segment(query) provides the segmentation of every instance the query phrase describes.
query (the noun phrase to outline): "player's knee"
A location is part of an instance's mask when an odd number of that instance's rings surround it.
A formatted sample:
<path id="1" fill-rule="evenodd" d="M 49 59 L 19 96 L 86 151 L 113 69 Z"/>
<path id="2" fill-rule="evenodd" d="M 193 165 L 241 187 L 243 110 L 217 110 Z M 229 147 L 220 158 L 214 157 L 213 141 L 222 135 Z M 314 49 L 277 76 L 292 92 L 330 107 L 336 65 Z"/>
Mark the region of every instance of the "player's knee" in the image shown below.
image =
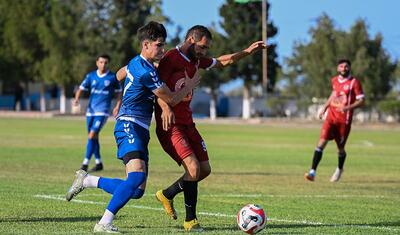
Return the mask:
<path id="1" fill-rule="evenodd" d="M 190 178 L 190 179 L 194 180 L 198 180 L 200 177 L 200 166 L 197 164 L 189 164 L 191 165 L 187 165 L 186 170 L 187 168 L 187 174 Z"/>
<path id="2" fill-rule="evenodd" d="M 89 140 L 90 139 L 94 139 L 98 138 L 98 134 L 96 132 L 92 131 L 90 131 L 88 135 Z"/>
<path id="3" fill-rule="evenodd" d="M 207 167 L 205 168 L 201 168 L 201 172 L 202 178 L 203 179 L 207 177 L 211 174 L 211 167 Z"/>
<path id="4" fill-rule="evenodd" d="M 200 168 L 195 166 L 188 168 L 188 173 L 189 177 L 193 180 L 198 180 L 200 177 Z"/>
<path id="5" fill-rule="evenodd" d="M 126 182 L 129 188 L 132 188 L 132 190 L 136 190 L 137 187 L 143 183 L 146 179 L 146 174 L 143 172 L 132 172 L 128 173 L 128 179 L 127 177 Z"/>
<path id="6" fill-rule="evenodd" d="M 137 188 L 133 193 L 131 196 L 132 199 L 140 199 L 144 194 L 144 190 L 139 188 Z"/>
<path id="7" fill-rule="evenodd" d="M 200 176 L 200 165 L 198 161 L 195 157 L 191 156 L 185 158 L 183 162 L 186 172 L 186 175 L 192 180 L 199 180 Z"/>

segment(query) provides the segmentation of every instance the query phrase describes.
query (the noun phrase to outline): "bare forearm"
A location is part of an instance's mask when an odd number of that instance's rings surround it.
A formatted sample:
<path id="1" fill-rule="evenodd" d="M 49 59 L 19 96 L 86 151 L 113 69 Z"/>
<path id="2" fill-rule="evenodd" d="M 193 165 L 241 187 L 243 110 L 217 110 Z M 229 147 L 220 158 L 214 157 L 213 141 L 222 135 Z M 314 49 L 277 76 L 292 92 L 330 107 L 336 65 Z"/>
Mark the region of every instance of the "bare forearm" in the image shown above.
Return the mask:
<path id="1" fill-rule="evenodd" d="M 361 99 L 357 100 L 352 104 L 347 107 L 348 110 L 357 109 L 355 108 L 361 107 L 363 106 L 365 102 L 364 103 L 364 99 Z"/>
<path id="2" fill-rule="evenodd" d="M 220 67 L 224 67 L 232 64 L 235 63 L 245 57 L 249 55 L 250 55 L 250 53 L 244 50 L 242 51 L 231 54 L 223 55 L 217 58 L 219 68 Z"/>
<path id="3" fill-rule="evenodd" d="M 177 92 L 174 92 L 174 94 L 172 98 L 170 103 L 167 103 L 173 107 L 174 106 L 181 102 L 192 90 L 191 88 L 187 87 L 183 87 L 182 89 Z"/>
<path id="4" fill-rule="evenodd" d="M 162 99 L 157 97 L 157 102 L 161 108 L 163 110 L 167 108 L 169 108 L 169 106 L 167 102 L 166 102 Z"/>
<path id="5" fill-rule="evenodd" d="M 118 93 L 117 94 L 117 98 L 116 96 L 117 101 L 115 107 L 117 108 L 118 106 L 118 109 L 121 105 L 122 101 L 122 93 L 120 92 Z"/>
<path id="6" fill-rule="evenodd" d="M 78 89 L 75 94 L 75 99 L 77 102 L 80 98 L 82 91 L 81 89 Z"/>

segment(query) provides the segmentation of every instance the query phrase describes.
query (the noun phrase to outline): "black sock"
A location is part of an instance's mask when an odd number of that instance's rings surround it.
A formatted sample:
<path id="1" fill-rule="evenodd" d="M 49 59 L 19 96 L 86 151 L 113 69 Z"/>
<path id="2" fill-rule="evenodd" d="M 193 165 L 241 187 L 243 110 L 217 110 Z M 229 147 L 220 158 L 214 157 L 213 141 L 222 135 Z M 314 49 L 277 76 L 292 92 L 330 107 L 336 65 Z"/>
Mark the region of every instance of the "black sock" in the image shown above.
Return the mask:
<path id="1" fill-rule="evenodd" d="M 189 221 L 194 219 L 197 218 L 196 215 L 197 194 L 198 193 L 197 189 L 198 183 L 197 181 L 186 181 L 184 180 L 183 182 L 185 207 L 186 211 L 186 220 L 184 221 Z"/>
<path id="2" fill-rule="evenodd" d="M 175 182 L 167 188 L 168 189 L 163 190 L 163 194 L 167 199 L 171 200 L 179 193 L 183 191 L 183 176 L 182 176 Z"/>
<path id="3" fill-rule="evenodd" d="M 346 157 L 346 152 L 342 152 L 344 153 L 339 153 L 338 156 L 338 167 L 339 169 L 343 169 L 344 164 Z"/>
<path id="4" fill-rule="evenodd" d="M 316 170 L 320 161 L 322 157 L 323 152 L 322 151 L 322 150 L 317 148 L 314 152 L 313 160 L 311 169 Z"/>

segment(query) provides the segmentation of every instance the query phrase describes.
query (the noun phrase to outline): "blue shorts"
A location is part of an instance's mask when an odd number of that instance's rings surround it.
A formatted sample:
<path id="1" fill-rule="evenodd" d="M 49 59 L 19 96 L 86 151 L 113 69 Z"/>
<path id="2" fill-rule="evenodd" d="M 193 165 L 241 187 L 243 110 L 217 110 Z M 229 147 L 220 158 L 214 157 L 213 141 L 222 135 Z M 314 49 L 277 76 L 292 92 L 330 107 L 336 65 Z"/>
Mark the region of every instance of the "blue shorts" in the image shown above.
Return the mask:
<path id="1" fill-rule="evenodd" d="M 88 133 L 92 131 L 98 134 L 106 122 L 108 117 L 106 116 L 87 116 L 86 121 L 87 119 L 87 129 Z"/>
<path id="2" fill-rule="evenodd" d="M 149 158 L 148 157 L 148 145 L 150 138 L 149 130 L 146 129 L 133 122 L 124 120 L 117 120 L 114 131 L 114 135 L 117 145 L 118 150 L 117 151 L 117 157 L 122 160 L 125 155 L 130 152 L 137 151 L 141 152 L 144 162 L 148 163 Z"/>

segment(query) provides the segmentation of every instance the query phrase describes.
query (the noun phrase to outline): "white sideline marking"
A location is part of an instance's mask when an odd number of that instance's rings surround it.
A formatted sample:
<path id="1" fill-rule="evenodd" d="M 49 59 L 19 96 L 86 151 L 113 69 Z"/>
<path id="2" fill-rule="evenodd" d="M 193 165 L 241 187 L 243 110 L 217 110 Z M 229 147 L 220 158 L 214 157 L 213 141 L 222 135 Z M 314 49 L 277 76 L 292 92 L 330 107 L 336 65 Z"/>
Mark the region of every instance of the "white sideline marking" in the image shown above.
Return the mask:
<path id="1" fill-rule="evenodd" d="M 363 140 L 362 143 L 364 145 L 368 147 L 373 147 L 374 146 L 373 142 L 367 140 Z"/>
<path id="2" fill-rule="evenodd" d="M 304 220 L 288 220 L 272 218 L 268 218 L 268 221 L 272 221 L 288 223 L 302 224 L 311 225 L 316 225 L 336 227 L 362 228 L 369 229 L 379 229 L 393 231 L 400 231 L 400 229 L 392 228 L 384 226 L 357 225 L 351 225 L 333 224 L 329 224 Z M 64 195 L 43 195 L 37 194 L 39 195 L 33 195 L 33 197 L 61 201 L 65 201 Z M 236 215 L 231 215 L 222 213 L 202 212 L 198 212 L 198 214 L 207 216 L 222 217 L 232 218 L 236 218 Z M 125 207 L 141 209 L 160 211 L 163 211 L 163 208 L 157 208 L 145 206 L 131 205 L 126 205 Z M 105 205 L 107 204 L 104 202 L 99 202 L 84 200 L 75 199 L 71 202 L 86 204 Z"/>
<path id="3" fill-rule="evenodd" d="M 294 194 L 288 195 L 272 195 L 252 194 L 203 194 L 198 196 L 201 198 L 202 197 L 214 197 L 219 198 L 217 197 L 226 198 L 360 198 L 383 199 L 398 199 L 398 197 L 381 195 L 325 195 L 321 194 L 305 195 L 292 195 Z M 84 194 L 78 196 L 80 197 L 100 196 L 104 196 L 104 194 L 103 193 L 95 193 L 91 194 Z M 154 194 L 145 194 L 142 196 L 150 197 L 154 197 Z M 59 195 L 51 195 L 54 196 L 63 197 L 66 195 L 62 194 L 57 194 Z"/>

